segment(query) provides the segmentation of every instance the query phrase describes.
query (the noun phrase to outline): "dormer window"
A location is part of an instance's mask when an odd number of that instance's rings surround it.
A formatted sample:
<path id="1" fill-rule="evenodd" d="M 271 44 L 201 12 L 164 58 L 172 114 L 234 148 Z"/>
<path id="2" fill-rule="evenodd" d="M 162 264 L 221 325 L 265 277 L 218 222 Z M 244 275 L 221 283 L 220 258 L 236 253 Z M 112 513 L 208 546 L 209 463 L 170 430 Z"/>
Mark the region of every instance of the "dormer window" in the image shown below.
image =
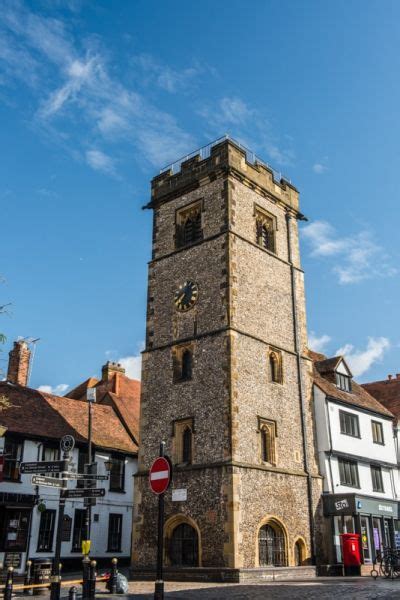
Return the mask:
<path id="1" fill-rule="evenodd" d="M 346 392 L 351 392 L 351 378 L 348 376 L 341 373 L 336 372 L 335 374 L 336 380 L 336 384 L 339 389 Z"/>

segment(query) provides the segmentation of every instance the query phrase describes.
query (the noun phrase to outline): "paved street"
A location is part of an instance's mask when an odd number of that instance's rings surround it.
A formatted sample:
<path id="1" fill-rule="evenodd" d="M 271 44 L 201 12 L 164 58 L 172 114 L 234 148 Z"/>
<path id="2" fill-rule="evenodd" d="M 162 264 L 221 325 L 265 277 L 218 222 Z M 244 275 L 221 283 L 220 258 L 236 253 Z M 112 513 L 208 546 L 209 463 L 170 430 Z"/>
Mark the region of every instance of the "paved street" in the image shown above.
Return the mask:
<path id="1" fill-rule="evenodd" d="M 387 580 L 379 578 L 376 582 L 369 578 L 337 579 L 319 579 L 314 581 L 270 583 L 249 585 L 193 583 L 179 583 L 169 582 L 165 583 L 166 599 L 171 600 L 262 600 L 266 599 L 281 600 L 302 598 L 320 600 L 341 596 L 343 600 L 362 599 L 394 599 L 400 597 L 400 580 Z M 147 582 L 130 582 L 130 594 L 123 596 L 116 596 L 115 598 L 126 598 L 126 600 L 149 600 L 153 598 L 154 584 Z M 101 600 L 110 599 L 110 595 L 100 594 Z"/>

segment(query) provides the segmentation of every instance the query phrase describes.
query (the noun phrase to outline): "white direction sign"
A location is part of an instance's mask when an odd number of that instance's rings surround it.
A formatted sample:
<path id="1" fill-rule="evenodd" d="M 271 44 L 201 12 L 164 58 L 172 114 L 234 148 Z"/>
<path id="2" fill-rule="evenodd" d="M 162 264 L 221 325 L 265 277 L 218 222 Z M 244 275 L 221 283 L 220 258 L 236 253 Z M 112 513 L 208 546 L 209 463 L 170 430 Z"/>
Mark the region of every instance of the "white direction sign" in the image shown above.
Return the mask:
<path id="1" fill-rule="evenodd" d="M 66 479 L 87 480 L 87 481 L 94 480 L 105 481 L 109 479 L 109 475 L 99 475 L 95 474 L 79 473 L 63 472 L 62 477 Z"/>
<path id="2" fill-rule="evenodd" d="M 34 485 L 40 485 L 49 487 L 62 488 L 64 487 L 64 484 L 62 480 L 55 477 L 49 477 L 38 475 L 33 475 L 31 481 L 33 486 Z"/>

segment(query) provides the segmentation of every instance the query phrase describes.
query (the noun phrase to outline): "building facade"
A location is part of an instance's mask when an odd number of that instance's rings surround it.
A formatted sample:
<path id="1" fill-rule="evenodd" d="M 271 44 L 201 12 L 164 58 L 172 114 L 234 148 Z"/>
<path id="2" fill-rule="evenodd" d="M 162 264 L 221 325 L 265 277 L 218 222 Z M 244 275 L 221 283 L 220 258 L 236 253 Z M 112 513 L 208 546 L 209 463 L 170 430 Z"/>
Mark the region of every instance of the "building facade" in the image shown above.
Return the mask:
<path id="1" fill-rule="evenodd" d="M 72 453 L 71 469 L 83 473 L 87 459 L 88 404 L 83 401 L 59 397 L 26 387 L 29 368 L 29 350 L 24 342 L 16 342 L 11 352 L 7 380 L 0 383 L 0 395 L 1 403 L 0 422 L 3 435 L 0 439 L 0 451 L 4 456 L 3 478 L 0 484 L 0 561 L 6 566 L 14 566 L 17 573 L 24 573 L 27 560 L 46 559 L 54 556 L 59 498 L 59 489 L 31 483 L 32 476 L 20 473 L 19 466 L 21 462 L 52 461 L 61 459 L 59 445 L 61 436 L 69 434 L 75 438 L 76 446 Z M 108 481 L 98 481 L 98 487 L 105 487 L 105 497 L 97 498 L 92 510 L 91 537 L 91 557 L 107 563 L 114 557 L 127 561 L 131 552 L 132 508 L 134 474 L 137 469 L 137 444 L 132 435 L 111 405 L 96 403 L 93 407 L 93 445 L 98 474 L 107 475 L 106 462 L 111 466 Z M 80 567 L 82 556 L 81 540 L 85 530 L 85 507 L 83 499 L 67 499 L 63 527 L 61 558 L 64 568 L 71 566 Z M 67 488 L 78 488 L 84 485 L 82 481 L 70 480 Z"/>
<path id="2" fill-rule="evenodd" d="M 315 361 L 314 386 L 314 404 L 320 472 L 324 476 L 323 505 L 325 520 L 325 544 L 321 551 L 325 556 L 326 565 L 342 563 L 341 533 L 356 533 L 360 535 L 363 564 L 369 564 L 375 561 L 377 553 L 387 546 L 400 548 L 399 479 L 397 460 L 397 439 L 393 424 L 393 414 L 354 381 L 344 358 L 339 356 Z"/>
<path id="3" fill-rule="evenodd" d="M 149 267 L 146 347 L 143 355 L 139 463 L 135 487 L 135 509 L 132 566 L 137 575 L 153 570 L 156 560 L 157 500 L 148 489 L 147 473 L 163 439 L 174 466 L 172 489 L 166 494 L 165 565 L 179 573 L 209 571 L 212 577 L 239 579 L 248 571 L 310 565 L 315 559 L 314 524 L 322 488 L 314 448 L 311 402 L 311 361 L 306 352 L 307 341 L 303 274 L 300 263 L 298 236 L 299 203 L 297 190 L 285 180 L 275 180 L 272 170 L 260 162 L 251 162 L 243 149 L 229 139 L 212 146 L 206 159 L 198 154 L 182 163 L 178 172 L 166 171 L 152 180 L 153 252 Z M 184 490 L 185 501 L 174 502 L 173 489 Z"/>

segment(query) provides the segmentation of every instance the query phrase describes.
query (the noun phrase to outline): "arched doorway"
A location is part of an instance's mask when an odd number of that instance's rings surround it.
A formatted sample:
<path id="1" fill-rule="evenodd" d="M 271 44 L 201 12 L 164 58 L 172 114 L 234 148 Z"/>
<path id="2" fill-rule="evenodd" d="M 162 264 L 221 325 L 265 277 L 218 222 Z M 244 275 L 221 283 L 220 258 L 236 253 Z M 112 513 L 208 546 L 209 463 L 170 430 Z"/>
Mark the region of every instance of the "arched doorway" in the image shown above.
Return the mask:
<path id="1" fill-rule="evenodd" d="M 300 566 L 304 564 L 305 556 L 305 545 L 303 540 L 301 539 L 297 539 L 294 546 L 294 562 L 295 566 Z"/>
<path id="2" fill-rule="evenodd" d="M 196 530 L 190 525 L 186 523 L 181 523 L 173 530 L 170 541 L 170 547 L 169 552 L 171 565 L 173 566 L 198 567 L 198 535 Z"/>
<path id="3" fill-rule="evenodd" d="M 259 553 L 259 566 L 287 566 L 285 537 L 282 529 L 278 524 L 270 522 L 264 525 L 260 528 L 258 537 Z"/>

